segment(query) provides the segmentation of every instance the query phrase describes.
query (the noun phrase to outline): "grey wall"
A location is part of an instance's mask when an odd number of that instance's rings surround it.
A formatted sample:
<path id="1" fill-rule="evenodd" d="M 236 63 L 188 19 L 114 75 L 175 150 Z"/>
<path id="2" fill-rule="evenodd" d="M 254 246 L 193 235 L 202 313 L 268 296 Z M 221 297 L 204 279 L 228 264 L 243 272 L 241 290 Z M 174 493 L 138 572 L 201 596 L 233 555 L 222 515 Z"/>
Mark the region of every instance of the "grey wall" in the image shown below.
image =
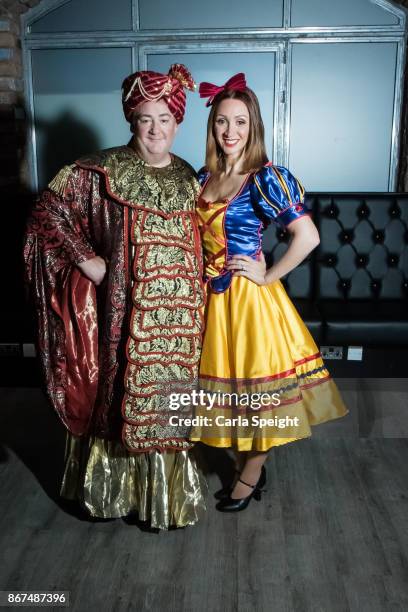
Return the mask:
<path id="1" fill-rule="evenodd" d="M 31 143 L 33 184 L 45 185 L 58 166 L 93 148 L 114 146 L 128 141 L 128 127 L 121 114 L 120 87 L 123 77 L 134 70 L 148 68 L 165 72 L 174 61 L 187 63 L 197 81 L 207 80 L 220 84 L 237 71 L 246 72 L 248 83 L 258 94 L 265 123 L 268 154 L 275 163 L 289 165 L 309 190 L 366 191 L 386 191 L 395 187 L 405 30 L 405 15 L 381 0 L 349 0 L 339 3 L 322 0 L 301 0 L 265 2 L 239 0 L 232 5 L 224 0 L 170 2 L 162 0 L 122 0 L 56 1 L 47 0 L 28 15 L 23 38 L 28 105 L 32 118 Z M 207 110 L 197 94 L 188 94 L 187 118 L 179 131 L 174 151 L 199 168 L 204 157 Z"/>

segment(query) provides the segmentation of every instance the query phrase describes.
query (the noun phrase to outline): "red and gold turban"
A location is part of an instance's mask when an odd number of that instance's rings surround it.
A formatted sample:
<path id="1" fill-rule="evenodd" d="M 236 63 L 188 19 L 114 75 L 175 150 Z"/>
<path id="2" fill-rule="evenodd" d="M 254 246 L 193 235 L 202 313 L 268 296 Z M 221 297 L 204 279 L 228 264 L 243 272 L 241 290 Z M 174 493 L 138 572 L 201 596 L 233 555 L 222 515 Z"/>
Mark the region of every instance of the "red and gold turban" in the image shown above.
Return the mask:
<path id="1" fill-rule="evenodd" d="M 133 113 L 140 103 L 146 101 L 157 101 L 161 99 L 166 103 L 170 111 L 175 118 L 177 123 L 181 123 L 184 117 L 186 101 L 186 95 L 184 89 L 194 90 L 196 85 L 190 73 L 184 65 L 180 64 L 172 64 L 167 75 L 151 71 L 139 71 L 129 76 L 123 81 L 122 88 L 122 101 L 124 113 L 127 121 L 131 122 Z"/>

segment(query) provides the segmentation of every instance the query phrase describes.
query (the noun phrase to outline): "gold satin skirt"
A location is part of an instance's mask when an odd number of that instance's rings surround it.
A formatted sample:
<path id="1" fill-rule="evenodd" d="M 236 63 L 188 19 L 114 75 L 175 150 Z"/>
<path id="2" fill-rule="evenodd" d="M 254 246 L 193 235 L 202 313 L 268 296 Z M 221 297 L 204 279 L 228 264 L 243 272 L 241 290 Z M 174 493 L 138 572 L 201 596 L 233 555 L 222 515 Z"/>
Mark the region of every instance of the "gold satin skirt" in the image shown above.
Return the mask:
<path id="1" fill-rule="evenodd" d="M 182 527 L 195 524 L 206 510 L 205 498 L 207 491 L 206 481 L 198 465 L 194 450 L 140 453 L 129 453 L 119 441 L 108 441 L 95 437 L 80 438 L 67 433 L 65 467 L 60 493 L 65 498 L 78 501 L 93 517 L 108 518 L 116 518 L 137 514 L 140 521 L 149 521 L 151 527 L 165 530 L 171 526 Z"/>
<path id="2" fill-rule="evenodd" d="M 259 286 L 243 277 L 234 277 L 230 289 L 220 294 L 209 292 L 206 308 L 206 325 L 200 367 L 200 389 L 216 398 L 214 406 L 200 404 L 195 411 L 194 425 L 189 438 L 216 447 L 232 447 L 239 451 L 266 451 L 270 448 L 311 436 L 311 426 L 344 416 L 348 411 L 320 356 L 319 350 L 280 281 L 264 286 Z M 263 404 L 252 401 L 255 397 L 259 399 L 262 394 L 267 401 Z M 234 395 L 231 401 L 224 402 L 224 394 Z M 267 396 L 275 398 L 268 402 Z M 266 422 L 260 427 L 261 420 Z"/>

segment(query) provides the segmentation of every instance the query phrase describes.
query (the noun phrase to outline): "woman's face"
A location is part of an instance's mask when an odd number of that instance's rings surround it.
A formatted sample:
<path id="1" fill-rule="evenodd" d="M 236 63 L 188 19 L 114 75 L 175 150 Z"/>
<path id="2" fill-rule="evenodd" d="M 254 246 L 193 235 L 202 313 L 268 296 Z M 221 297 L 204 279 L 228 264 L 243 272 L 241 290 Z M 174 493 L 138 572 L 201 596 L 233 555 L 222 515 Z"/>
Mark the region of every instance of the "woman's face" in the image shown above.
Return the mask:
<path id="1" fill-rule="evenodd" d="M 249 136 L 250 122 L 248 109 L 245 103 L 237 99 L 224 99 L 219 105 L 214 120 L 214 135 L 217 142 L 226 156 L 232 156 L 238 158 L 244 152 Z"/>

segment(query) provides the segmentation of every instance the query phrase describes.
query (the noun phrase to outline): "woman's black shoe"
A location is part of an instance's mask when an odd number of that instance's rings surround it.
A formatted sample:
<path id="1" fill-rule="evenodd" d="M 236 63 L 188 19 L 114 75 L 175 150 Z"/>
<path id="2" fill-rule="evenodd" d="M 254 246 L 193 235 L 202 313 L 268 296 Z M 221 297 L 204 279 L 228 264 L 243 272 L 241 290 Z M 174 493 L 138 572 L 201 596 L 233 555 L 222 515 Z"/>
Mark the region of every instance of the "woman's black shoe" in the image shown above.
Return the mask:
<path id="1" fill-rule="evenodd" d="M 214 498 L 219 500 L 224 499 L 229 497 L 233 489 L 232 485 L 222 488 L 214 493 Z M 266 483 L 266 470 L 263 465 L 261 469 L 261 474 L 258 482 L 256 486 L 259 488 L 263 488 Z M 240 475 L 240 472 L 237 470 L 235 470 L 236 474 Z"/>
<path id="2" fill-rule="evenodd" d="M 225 498 L 229 496 L 232 491 L 233 487 L 234 486 L 230 485 L 220 489 L 214 493 L 214 498 L 220 500 Z M 235 469 L 234 472 L 239 476 L 241 472 Z"/>
<path id="3" fill-rule="evenodd" d="M 214 493 L 214 497 L 219 500 L 221 500 L 229 497 L 233 489 L 232 484 L 219 490 Z M 264 466 L 262 466 L 259 480 L 256 486 L 257 487 L 262 489 L 266 483 L 266 470 Z M 240 475 L 240 472 L 237 470 L 235 470 L 236 474 Z"/>
<path id="4" fill-rule="evenodd" d="M 214 493 L 214 498 L 218 500 L 224 499 L 225 498 L 229 496 L 232 491 L 232 487 L 231 486 L 227 486 L 220 489 Z"/>
<path id="5" fill-rule="evenodd" d="M 239 478 L 238 481 L 253 489 L 250 495 L 244 498 L 235 499 L 230 497 L 231 489 L 228 495 L 220 500 L 216 506 L 216 509 L 222 512 L 237 512 L 245 509 L 248 505 L 251 499 L 253 498 L 260 502 L 261 498 L 261 495 L 263 491 L 262 487 L 266 484 L 266 471 L 263 465 L 262 467 L 261 474 L 257 484 L 253 485 L 245 482 Z"/>

